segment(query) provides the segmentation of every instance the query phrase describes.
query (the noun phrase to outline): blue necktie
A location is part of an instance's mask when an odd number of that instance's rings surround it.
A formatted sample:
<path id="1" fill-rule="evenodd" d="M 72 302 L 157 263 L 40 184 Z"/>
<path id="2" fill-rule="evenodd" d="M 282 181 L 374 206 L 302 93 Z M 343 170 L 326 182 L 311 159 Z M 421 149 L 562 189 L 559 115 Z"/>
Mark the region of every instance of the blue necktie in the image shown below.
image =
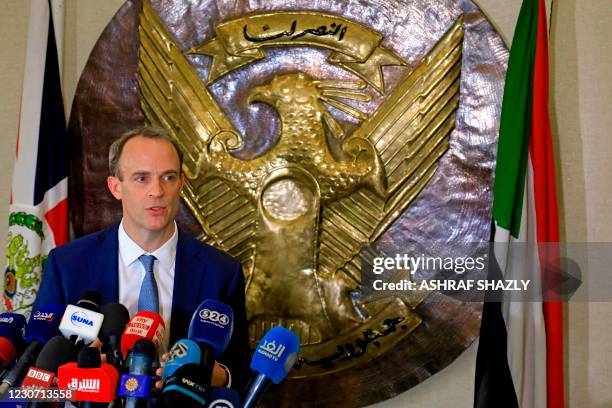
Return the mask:
<path id="1" fill-rule="evenodd" d="M 146 272 L 141 286 L 138 304 L 138 311 L 151 311 L 159 314 L 159 308 L 158 291 L 156 282 L 153 271 L 153 266 L 156 259 L 153 255 L 143 255 L 138 258 L 144 267 Z"/>

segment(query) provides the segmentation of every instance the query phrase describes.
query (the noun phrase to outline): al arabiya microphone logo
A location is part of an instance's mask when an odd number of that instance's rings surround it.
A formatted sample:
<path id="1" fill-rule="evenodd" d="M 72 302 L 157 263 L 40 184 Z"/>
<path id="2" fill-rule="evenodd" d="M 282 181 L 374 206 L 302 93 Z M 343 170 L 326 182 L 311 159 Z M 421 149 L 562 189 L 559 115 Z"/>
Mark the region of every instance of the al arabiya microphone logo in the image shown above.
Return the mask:
<path id="1" fill-rule="evenodd" d="M 264 340 L 263 344 L 260 344 L 257 349 L 257 352 L 275 361 L 275 362 L 279 360 L 283 353 L 285 349 L 285 345 L 281 344 L 276 344 L 275 340 L 269 341 Z"/>
<path id="2" fill-rule="evenodd" d="M 202 322 L 207 323 L 211 323 L 217 325 L 221 327 L 227 326 L 229 323 L 229 317 L 226 315 L 215 310 L 203 309 L 199 312 L 199 316 Z"/>

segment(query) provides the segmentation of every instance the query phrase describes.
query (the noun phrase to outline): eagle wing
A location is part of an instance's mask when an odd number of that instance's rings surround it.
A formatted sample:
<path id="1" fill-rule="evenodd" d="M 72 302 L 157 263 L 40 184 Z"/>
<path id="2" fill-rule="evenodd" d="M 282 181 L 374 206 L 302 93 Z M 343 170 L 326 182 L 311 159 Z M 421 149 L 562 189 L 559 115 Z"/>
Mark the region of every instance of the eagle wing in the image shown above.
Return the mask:
<path id="1" fill-rule="evenodd" d="M 461 16 L 438 42 L 396 88 L 373 115 L 356 130 L 351 137 L 367 138 L 375 147 L 383 163 L 387 179 L 386 197 L 382 198 L 366 188 L 361 188 L 350 195 L 331 202 L 322 209 L 319 242 L 319 271 L 322 276 L 333 276 L 339 271 L 357 286 L 361 280 L 361 260 L 359 254 L 362 245 L 374 242 L 402 213 L 426 185 L 436 171 L 438 159 L 448 150 L 450 135 L 454 128 L 459 100 L 463 31 Z"/>
<path id="2" fill-rule="evenodd" d="M 221 135 L 231 148 L 241 145 L 241 136 L 220 108 L 192 66 L 149 4 L 145 0 L 140 18 L 139 33 L 140 44 L 138 70 L 138 81 L 141 94 L 141 106 L 147 121 L 168 130 L 181 146 L 184 156 L 183 170 L 187 176 L 182 196 L 200 224 L 204 232 L 200 239 L 226 251 L 241 261 L 246 271 L 250 270 L 254 255 L 254 246 L 252 242 L 255 232 L 255 208 L 243 191 L 239 191 L 211 172 L 207 172 L 206 177 L 198 175 L 203 170 L 198 164 L 200 156 L 211 139 Z"/>

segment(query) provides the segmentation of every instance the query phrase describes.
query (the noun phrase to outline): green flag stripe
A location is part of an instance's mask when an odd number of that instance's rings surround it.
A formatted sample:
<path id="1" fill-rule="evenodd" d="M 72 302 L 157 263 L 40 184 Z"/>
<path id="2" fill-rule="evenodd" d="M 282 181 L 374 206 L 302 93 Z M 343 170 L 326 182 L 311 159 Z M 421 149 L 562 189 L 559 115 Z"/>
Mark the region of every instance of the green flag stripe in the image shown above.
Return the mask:
<path id="1" fill-rule="evenodd" d="M 528 148 L 531 131 L 532 88 L 537 32 L 538 0 L 525 0 L 522 5 L 517 22 L 510 53 L 504 91 L 501 114 L 494 191 L 493 218 L 499 226 L 509 230 L 513 236 L 518 237 L 520 226 L 524 193 L 525 179 L 528 157 Z"/>

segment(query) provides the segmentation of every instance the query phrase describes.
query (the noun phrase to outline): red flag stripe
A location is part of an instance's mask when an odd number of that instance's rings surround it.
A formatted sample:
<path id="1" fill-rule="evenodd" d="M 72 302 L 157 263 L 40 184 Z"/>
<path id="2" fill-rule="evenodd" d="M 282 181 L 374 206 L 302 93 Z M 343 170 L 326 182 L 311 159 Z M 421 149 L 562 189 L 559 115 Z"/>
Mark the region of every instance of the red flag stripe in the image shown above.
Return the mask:
<path id="1" fill-rule="evenodd" d="M 539 0 L 537 39 L 533 83 L 532 128 L 532 136 L 530 142 L 530 155 L 534 170 L 534 186 L 537 232 L 537 243 L 553 243 L 559 241 L 558 211 L 555 178 L 554 163 L 548 107 L 548 46 L 545 4 L 544 0 Z M 563 324 L 563 317 L 562 304 L 558 302 L 544 302 L 543 307 L 546 330 L 547 356 L 547 408 L 564 408 Z M 544 267 L 552 254 L 548 253 L 541 260 Z"/>

